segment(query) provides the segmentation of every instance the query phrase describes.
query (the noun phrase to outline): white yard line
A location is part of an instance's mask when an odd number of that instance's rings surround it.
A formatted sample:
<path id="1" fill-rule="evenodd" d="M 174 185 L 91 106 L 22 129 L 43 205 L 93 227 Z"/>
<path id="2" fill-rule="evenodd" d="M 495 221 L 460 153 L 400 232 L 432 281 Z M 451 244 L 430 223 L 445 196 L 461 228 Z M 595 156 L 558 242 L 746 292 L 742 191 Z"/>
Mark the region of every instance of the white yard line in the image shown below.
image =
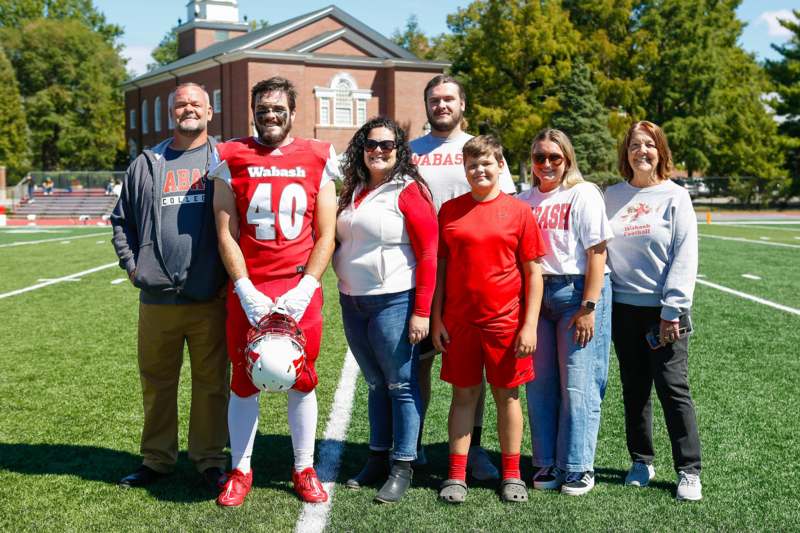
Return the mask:
<path id="1" fill-rule="evenodd" d="M 739 291 L 701 279 L 697 279 L 696 282 L 703 285 L 734 295 L 747 300 L 765 305 L 782 311 L 800 316 L 800 309 L 790 307 Z"/>
<path id="2" fill-rule="evenodd" d="M 113 267 L 118 266 L 118 262 L 111 263 L 92 268 L 84 271 L 58 278 L 53 279 L 24 288 L 0 294 L 0 299 L 2 299 L 21 294 L 66 281 L 72 281 L 76 278 L 89 274 Z"/>
<path id="3" fill-rule="evenodd" d="M 3 244 L 0 244 L 0 248 L 12 247 L 44 243 L 66 241 L 100 236 L 101 235 L 111 235 L 107 232 L 102 232 L 76 236 L 45 239 L 26 241 L 21 241 Z"/>
<path id="4" fill-rule="evenodd" d="M 760 240 L 756 240 L 734 237 L 729 237 L 713 235 L 703 234 L 699 234 L 700 237 L 731 241 L 740 242 L 751 243 L 765 245 L 784 247 L 791 248 L 800 249 L 800 245 L 794 244 L 775 242 Z"/>
<path id="5" fill-rule="evenodd" d="M 770 220 L 757 220 L 747 221 L 743 220 L 729 221 L 713 221 L 711 225 L 737 226 L 746 227 L 773 225 L 800 225 L 800 220 Z M 705 220 L 697 219 L 701 224 L 705 226 Z M 769 228 L 772 229 L 787 229 L 785 228 Z"/>
<path id="6" fill-rule="evenodd" d="M 323 481 L 323 485 L 328 494 L 327 502 L 319 504 L 304 504 L 295 526 L 295 533 L 321 533 L 325 528 L 334 498 L 335 484 L 341 462 L 341 458 L 344 448 L 347 431 L 350 421 L 357 378 L 359 369 L 353 355 L 348 349 L 327 423 L 323 440 L 319 443 L 319 461 L 317 467 L 318 476 Z"/>

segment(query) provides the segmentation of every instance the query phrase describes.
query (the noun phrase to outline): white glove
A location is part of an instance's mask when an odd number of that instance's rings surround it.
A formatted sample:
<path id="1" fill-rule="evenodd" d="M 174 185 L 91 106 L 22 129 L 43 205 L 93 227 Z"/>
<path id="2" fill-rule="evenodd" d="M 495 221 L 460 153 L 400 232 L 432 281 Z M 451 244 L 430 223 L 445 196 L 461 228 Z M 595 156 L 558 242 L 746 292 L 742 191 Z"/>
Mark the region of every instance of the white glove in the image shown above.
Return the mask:
<path id="1" fill-rule="evenodd" d="M 256 289 L 249 278 L 241 278 L 234 283 L 234 289 L 240 301 L 240 303 L 251 325 L 255 327 L 263 316 L 269 313 L 274 305 L 273 300 Z"/>
<path id="2" fill-rule="evenodd" d="M 299 323 L 303 316 L 315 292 L 320 284 L 313 276 L 306 274 L 303 277 L 295 288 L 291 289 L 281 296 L 276 301 L 276 305 L 284 308 L 287 312 L 295 321 Z"/>

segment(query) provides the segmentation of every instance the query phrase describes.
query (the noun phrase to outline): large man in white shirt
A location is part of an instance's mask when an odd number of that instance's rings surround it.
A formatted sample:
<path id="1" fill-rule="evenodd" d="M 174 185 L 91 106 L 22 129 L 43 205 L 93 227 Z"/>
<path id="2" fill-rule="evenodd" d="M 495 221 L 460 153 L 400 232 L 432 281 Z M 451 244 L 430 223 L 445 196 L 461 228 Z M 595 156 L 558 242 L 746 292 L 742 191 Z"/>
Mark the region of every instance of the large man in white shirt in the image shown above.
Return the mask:
<path id="1" fill-rule="evenodd" d="M 431 127 L 431 132 L 410 142 L 414 160 L 431 191 L 437 212 L 444 202 L 470 191 L 463 164 L 462 147 L 473 136 L 463 130 L 466 99 L 464 88 L 455 78 L 447 75 L 437 75 L 429 81 L 424 90 L 424 99 L 428 121 Z M 480 444 L 482 431 L 485 391 L 485 382 L 477 408 L 468 460 L 468 469 L 473 477 L 480 480 L 499 479 L 499 473 Z M 431 393 L 431 370 L 436 353 L 429 337 L 420 342 L 419 386 L 423 401 L 423 423 Z M 509 194 L 517 192 L 506 163 L 500 177 L 501 190 Z M 420 430 L 420 450 L 418 454 L 418 463 L 424 463 L 424 454 L 421 447 L 422 424 Z"/>

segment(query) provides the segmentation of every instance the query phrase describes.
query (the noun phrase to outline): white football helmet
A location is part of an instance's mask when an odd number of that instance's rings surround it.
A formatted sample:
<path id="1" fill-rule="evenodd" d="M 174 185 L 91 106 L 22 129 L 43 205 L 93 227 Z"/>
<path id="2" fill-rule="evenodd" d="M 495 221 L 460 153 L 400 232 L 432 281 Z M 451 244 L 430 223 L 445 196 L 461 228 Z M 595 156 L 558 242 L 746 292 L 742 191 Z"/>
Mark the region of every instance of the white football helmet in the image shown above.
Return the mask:
<path id="1" fill-rule="evenodd" d="M 279 307 L 275 307 L 271 312 L 260 319 L 259 324 L 248 331 L 246 354 L 247 371 L 253 384 L 259 389 L 266 392 L 286 392 L 294 385 L 301 373 L 305 364 L 305 337 L 294 319 Z"/>

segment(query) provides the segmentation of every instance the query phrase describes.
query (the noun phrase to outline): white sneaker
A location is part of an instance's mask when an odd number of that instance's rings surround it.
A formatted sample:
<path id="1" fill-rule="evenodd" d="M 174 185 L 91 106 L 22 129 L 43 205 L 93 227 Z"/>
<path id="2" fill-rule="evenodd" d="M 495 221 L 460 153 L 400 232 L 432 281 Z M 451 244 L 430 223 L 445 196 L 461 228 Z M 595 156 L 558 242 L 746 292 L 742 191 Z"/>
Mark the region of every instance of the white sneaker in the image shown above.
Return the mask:
<path id="1" fill-rule="evenodd" d="M 545 467 L 539 468 L 533 477 L 533 488 L 539 490 L 558 490 L 564 482 L 566 474 L 563 470 L 555 466 Z"/>
<path id="2" fill-rule="evenodd" d="M 563 484 L 561 486 L 561 493 L 566 495 L 575 496 L 581 496 L 591 491 L 595 485 L 595 477 L 593 471 L 587 471 L 583 472 L 568 472 Z"/>
<path id="3" fill-rule="evenodd" d="M 655 470 L 653 464 L 648 464 L 637 461 L 632 463 L 631 467 L 628 472 L 625 479 L 624 484 L 628 486 L 646 487 L 655 476 Z"/>
<path id="4" fill-rule="evenodd" d="M 496 467 L 492 463 L 487 453 L 481 446 L 473 446 L 469 447 L 467 466 L 470 473 L 473 478 L 480 481 L 496 480 L 500 478 L 500 474 Z"/>
<path id="5" fill-rule="evenodd" d="M 676 499 L 680 501 L 688 500 L 689 501 L 697 501 L 702 499 L 702 487 L 699 475 L 695 474 L 687 473 L 683 471 L 678 471 L 678 485 L 676 495 Z"/>

